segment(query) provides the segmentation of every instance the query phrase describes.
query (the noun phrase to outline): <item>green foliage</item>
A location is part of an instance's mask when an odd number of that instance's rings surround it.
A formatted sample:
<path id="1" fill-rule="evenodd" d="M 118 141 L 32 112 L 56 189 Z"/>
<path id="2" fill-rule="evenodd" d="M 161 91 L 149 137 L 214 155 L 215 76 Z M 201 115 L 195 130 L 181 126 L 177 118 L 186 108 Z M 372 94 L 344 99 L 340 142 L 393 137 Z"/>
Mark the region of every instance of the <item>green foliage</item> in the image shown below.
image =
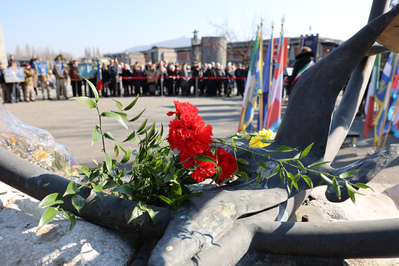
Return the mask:
<path id="1" fill-rule="evenodd" d="M 128 112 L 132 110 L 137 102 L 138 96 L 125 107 L 121 102 L 114 100 L 117 111 L 100 112 L 98 103 L 99 97 L 95 87 L 88 81 L 94 96 L 94 100 L 86 97 L 78 97 L 70 98 L 85 104 L 91 109 L 95 109 L 98 116 L 98 124 L 93 127 L 91 144 L 101 141 L 105 161 L 99 162 L 95 161 L 98 167 L 90 171 L 88 167 L 82 166 L 78 167 L 82 174 L 79 186 L 76 182 L 71 181 L 62 197 L 59 193 L 50 194 L 42 200 L 38 208 L 47 207 L 40 220 L 38 230 L 53 219 L 57 214 L 61 213 L 71 222 L 70 231 L 76 225 L 76 217 L 72 212 L 64 211 L 61 206 L 68 197 L 78 214 L 84 208 L 85 200 L 80 194 L 80 188 L 84 186 L 88 187 L 102 200 L 105 192 L 121 198 L 139 202 L 130 213 L 126 213 L 126 223 L 137 222 L 143 219 L 149 219 L 155 222 L 155 213 L 146 205 L 169 206 L 175 210 L 185 201 L 199 194 L 190 192 L 190 186 L 193 182 L 190 170 L 183 168 L 177 155 L 171 149 L 169 143 L 164 139 L 162 124 L 160 132 L 156 130 L 155 124 L 148 125 L 148 118 L 144 119 L 136 131 L 132 123 L 140 119 L 144 113 L 145 109 L 131 118 Z M 231 146 L 235 152 L 239 149 L 243 149 L 253 154 L 260 155 L 266 161 L 259 161 L 257 170 L 256 185 L 262 180 L 278 175 L 286 186 L 289 193 L 294 189 L 299 190 L 298 182 L 302 179 L 313 189 L 313 183 L 306 173 L 311 172 L 318 173 L 325 182 L 333 186 L 339 199 L 341 195 L 341 186 L 338 182 L 339 178 L 344 181 L 350 197 L 354 202 L 357 188 L 369 188 L 366 184 L 352 184 L 345 179 L 357 171 L 351 171 L 335 176 L 319 172 L 313 169 L 329 162 L 323 162 L 305 166 L 300 160 L 307 156 L 311 149 L 313 144 L 311 144 L 292 158 L 278 159 L 272 159 L 271 154 L 278 152 L 288 153 L 298 151 L 296 148 L 282 146 L 275 150 L 269 150 L 262 148 L 262 154 L 235 145 L 234 138 L 241 139 L 250 136 L 259 136 L 259 134 L 251 133 L 245 134 L 239 133 L 225 139 L 216 139 L 215 144 Z M 127 135 L 121 143 L 111 132 L 105 131 L 102 125 L 102 119 L 113 119 L 127 129 Z M 235 174 L 248 182 L 250 172 L 244 166 L 250 163 L 244 159 L 237 158 L 238 168 Z M 203 155 L 197 155 L 195 159 L 208 162 L 216 163 L 214 159 Z M 213 181 L 217 180 L 223 171 L 218 165 Z M 105 139 L 107 139 L 113 143 L 112 152 L 107 149 Z M 138 150 L 123 146 L 137 142 Z M 297 169 L 295 173 L 288 171 L 286 165 Z M 261 139 L 262 142 L 269 143 L 274 141 Z M 223 185 L 230 181 L 232 177 L 223 181 Z M 227 140 L 231 140 L 231 144 L 227 144 Z"/>
<path id="2" fill-rule="evenodd" d="M 121 102 L 114 100 L 117 111 L 100 112 L 98 103 L 99 98 L 94 86 L 89 82 L 94 95 L 94 100 L 86 97 L 75 97 L 70 99 L 84 103 L 91 109 L 96 109 L 98 117 L 98 124 L 93 127 L 91 144 L 101 141 L 104 158 L 104 162 L 96 162 L 98 167 L 92 170 L 84 166 L 78 167 L 82 174 L 80 187 L 87 186 L 102 200 L 104 191 L 120 198 L 136 201 L 139 203 L 127 217 L 127 224 L 145 213 L 151 220 L 155 220 L 155 213 L 146 205 L 169 206 L 175 210 L 182 202 L 200 193 L 191 193 L 189 189 L 190 182 L 190 171 L 182 167 L 178 156 L 170 148 L 163 135 L 163 128 L 158 132 L 154 123 L 149 125 L 146 117 L 138 128 L 134 128 L 132 123 L 142 118 L 145 109 L 129 118 L 129 113 L 137 102 L 138 96 L 125 107 Z M 79 185 L 72 181 L 68 186 L 63 196 L 57 193 L 52 194 L 43 199 L 39 207 L 48 207 L 41 220 L 39 229 L 54 218 L 58 213 L 62 213 L 71 221 L 71 230 L 77 222 L 73 213 L 64 211 L 60 206 L 68 196 L 79 214 L 86 201 L 79 193 Z M 102 125 L 102 119 L 109 119 L 115 120 L 128 130 L 126 138 L 119 142 L 111 132 L 106 132 Z M 111 140 L 113 144 L 113 152 L 108 154 L 105 139 Z M 133 142 L 138 143 L 138 150 L 134 150 L 130 147 L 125 147 Z M 211 158 L 200 158 L 208 161 Z"/>

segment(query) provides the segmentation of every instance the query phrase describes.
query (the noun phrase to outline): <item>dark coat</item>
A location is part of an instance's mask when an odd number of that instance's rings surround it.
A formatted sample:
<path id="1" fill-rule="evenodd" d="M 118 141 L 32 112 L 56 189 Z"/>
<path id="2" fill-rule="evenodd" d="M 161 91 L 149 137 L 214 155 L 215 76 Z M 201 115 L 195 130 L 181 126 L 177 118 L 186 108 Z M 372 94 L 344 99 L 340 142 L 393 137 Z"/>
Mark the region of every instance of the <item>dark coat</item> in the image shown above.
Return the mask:
<path id="1" fill-rule="evenodd" d="M 299 71 L 309 63 L 309 62 L 314 61 L 314 59 L 315 57 L 313 52 L 306 52 L 304 53 L 299 54 L 295 57 L 295 61 L 293 70 L 292 74 L 289 78 L 287 89 L 289 95 L 294 84 L 294 80 L 296 77 Z"/>

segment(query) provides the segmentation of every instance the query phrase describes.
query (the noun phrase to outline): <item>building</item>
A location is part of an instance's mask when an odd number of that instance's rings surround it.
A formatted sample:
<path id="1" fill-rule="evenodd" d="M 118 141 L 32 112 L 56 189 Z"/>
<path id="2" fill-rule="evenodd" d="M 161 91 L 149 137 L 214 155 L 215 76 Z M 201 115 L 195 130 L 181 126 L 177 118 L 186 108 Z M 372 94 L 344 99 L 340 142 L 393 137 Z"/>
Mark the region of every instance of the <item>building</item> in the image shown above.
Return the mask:
<path id="1" fill-rule="evenodd" d="M 179 46 L 153 46 L 147 50 L 144 46 L 143 50 L 131 52 L 128 50 L 122 53 L 105 54 L 104 56 L 116 58 L 120 61 L 132 65 L 136 62 L 143 64 L 149 61 L 156 63 L 161 60 L 169 62 L 178 62 L 179 64 L 186 63 L 190 65 L 195 61 L 202 63 L 219 62 L 222 66 L 226 66 L 227 62 L 231 62 L 235 64 L 242 63 L 245 65 L 249 64 L 253 47 L 253 41 L 241 42 L 234 42 L 228 43 L 224 37 L 215 37 L 211 36 L 198 39 L 197 35 L 197 31 L 194 31 L 194 36 L 191 40 L 191 45 Z M 304 39 L 309 38 L 313 38 L 317 39 L 316 52 L 316 61 L 326 55 L 332 50 L 344 42 L 343 41 L 335 39 L 321 37 L 317 35 L 293 37 L 288 38 L 288 45 L 287 66 L 292 65 Z M 266 52 L 269 39 L 263 40 L 264 48 L 264 55 Z"/>

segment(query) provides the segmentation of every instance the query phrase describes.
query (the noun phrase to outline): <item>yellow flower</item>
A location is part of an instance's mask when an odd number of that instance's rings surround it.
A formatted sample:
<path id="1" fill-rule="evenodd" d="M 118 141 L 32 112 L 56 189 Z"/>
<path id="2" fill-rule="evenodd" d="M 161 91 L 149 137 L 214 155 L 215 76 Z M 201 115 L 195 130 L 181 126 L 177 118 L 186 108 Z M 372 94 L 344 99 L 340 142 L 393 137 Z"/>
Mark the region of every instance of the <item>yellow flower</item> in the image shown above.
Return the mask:
<path id="1" fill-rule="evenodd" d="M 33 151 L 32 154 L 36 159 L 40 161 L 41 160 L 47 157 L 48 155 L 48 153 L 42 150 L 35 150 L 37 151 Z"/>
<path id="2" fill-rule="evenodd" d="M 266 143 L 261 141 L 261 139 L 272 140 L 274 140 L 276 133 L 269 129 L 268 130 L 264 129 L 263 129 L 257 133 L 261 135 L 262 136 L 256 136 L 252 137 L 249 143 L 249 146 L 255 148 L 259 148 L 264 147 L 270 145 L 270 143 Z"/>

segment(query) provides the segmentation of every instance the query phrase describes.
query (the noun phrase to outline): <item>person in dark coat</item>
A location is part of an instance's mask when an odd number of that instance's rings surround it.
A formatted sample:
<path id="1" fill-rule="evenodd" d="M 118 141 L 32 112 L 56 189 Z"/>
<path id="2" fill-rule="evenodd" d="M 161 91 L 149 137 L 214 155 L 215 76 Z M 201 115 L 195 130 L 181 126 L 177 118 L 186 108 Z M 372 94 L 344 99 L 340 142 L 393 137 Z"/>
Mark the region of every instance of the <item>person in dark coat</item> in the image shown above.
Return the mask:
<path id="1" fill-rule="evenodd" d="M 168 93 L 168 96 L 173 96 L 175 91 L 176 85 L 176 81 L 177 73 L 176 75 L 175 65 L 171 64 L 170 64 L 167 72 L 168 76 L 167 80 L 166 81 L 166 85 Z"/>
<path id="2" fill-rule="evenodd" d="M 298 55 L 295 57 L 295 61 L 293 70 L 292 74 L 289 78 L 289 80 L 287 88 L 286 87 L 287 92 L 287 96 L 289 96 L 291 92 L 294 85 L 299 77 L 306 68 L 314 64 L 314 60 L 315 56 L 310 47 L 304 46 L 300 51 Z"/>
<path id="3" fill-rule="evenodd" d="M 130 96 L 130 89 L 132 82 L 130 78 L 131 78 L 132 74 L 130 68 L 130 67 L 127 63 L 122 70 L 122 84 L 124 91 L 124 92 L 123 96 L 126 97 Z"/>
<path id="4" fill-rule="evenodd" d="M 103 97 L 107 97 L 109 94 L 110 88 L 109 90 L 110 78 L 110 74 L 107 64 L 106 66 L 104 62 L 101 69 L 102 73 L 102 81 L 103 85 L 102 94 Z"/>
<path id="5" fill-rule="evenodd" d="M 239 62 L 238 67 L 235 71 L 234 74 L 236 78 L 237 92 L 237 96 L 241 95 L 243 97 L 245 89 L 245 84 L 246 72 L 241 63 L 240 64 Z"/>
<path id="6" fill-rule="evenodd" d="M 217 95 L 216 88 L 215 80 L 216 74 L 215 69 L 213 69 L 211 64 L 208 64 L 208 67 L 205 73 L 204 74 L 205 79 L 206 91 L 207 96 L 215 96 Z"/>
<path id="7" fill-rule="evenodd" d="M 141 95 L 141 81 L 142 73 L 140 68 L 140 64 L 137 62 L 136 62 L 133 68 L 132 76 L 133 78 L 132 82 L 134 89 L 134 96 Z M 132 94 L 133 96 L 133 91 Z"/>

